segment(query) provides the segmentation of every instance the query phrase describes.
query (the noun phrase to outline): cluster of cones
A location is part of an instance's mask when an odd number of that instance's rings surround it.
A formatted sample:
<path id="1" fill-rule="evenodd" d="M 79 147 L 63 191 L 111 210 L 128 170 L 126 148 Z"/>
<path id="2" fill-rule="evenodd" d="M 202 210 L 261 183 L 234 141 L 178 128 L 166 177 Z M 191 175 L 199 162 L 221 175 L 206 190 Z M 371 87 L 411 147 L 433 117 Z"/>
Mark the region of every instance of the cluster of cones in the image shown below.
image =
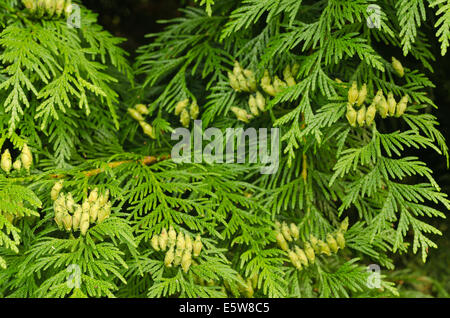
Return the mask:
<path id="1" fill-rule="evenodd" d="M 289 226 L 284 221 L 281 225 L 279 222 L 275 222 L 276 239 L 280 248 L 287 252 L 291 263 L 299 270 L 300 270 L 314 263 L 316 255 L 324 254 L 329 256 L 333 253 L 337 253 L 339 249 L 343 249 L 345 246 L 345 241 L 344 234 L 347 230 L 348 226 L 348 218 L 345 218 L 338 230 L 332 233 L 328 233 L 325 241 L 318 239 L 314 236 L 310 234 L 310 240 L 302 243 L 303 247 L 296 243 L 299 239 L 299 231 L 297 226 L 292 222 Z M 290 242 L 293 246 L 293 248 L 290 247 Z"/>
<path id="2" fill-rule="evenodd" d="M 46 17 L 50 18 L 54 17 L 59 18 L 64 12 L 65 18 L 69 17 L 72 12 L 73 7 L 71 0 L 22 0 L 22 2 L 29 13 L 34 16 L 38 18 Z"/>
<path id="3" fill-rule="evenodd" d="M 63 182 L 59 180 L 53 187 L 51 191 L 51 197 L 54 202 L 54 209 L 55 215 L 54 219 L 60 230 L 64 229 L 68 232 L 72 232 L 80 231 L 83 236 L 86 234 L 90 226 L 95 223 L 100 224 L 110 216 L 112 204 L 109 200 L 109 191 L 99 195 L 97 188 L 90 192 L 88 197 L 81 205 L 76 203 L 71 193 L 61 193 Z"/>
<path id="4" fill-rule="evenodd" d="M 151 247 L 157 251 L 166 252 L 164 262 L 166 267 L 178 266 L 181 265 L 183 271 L 187 273 L 192 263 L 192 257 L 198 257 L 200 254 L 203 246 L 200 235 L 197 235 L 195 241 L 189 234 L 177 233 L 171 225 L 168 231 L 164 228 L 159 235 L 155 234 L 151 239 Z"/>
<path id="5" fill-rule="evenodd" d="M 238 120 L 248 123 L 250 119 L 260 115 L 260 112 L 265 112 L 266 100 L 263 94 L 258 90 L 258 86 L 256 78 L 253 72 L 248 69 L 243 69 L 241 65 L 236 61 L 233 69 L 233 73 L 229 72 L 228 76 L 231 87 L 238 92 L 245 92 L 250 93 L 248 104 L 250 113 L 245 109 L 238 107 L 231 107 L 231 111 L 235 114 Z M 291 67 L 290 65 L 286 66 L 283 72 L 284 81 L 275 75 L 273 79 L 270 76 L 268 70 L 265 70 L 264 75 L 261 81 L 260 85 L 263 91 L 270 96 L 274 96 L 287 87 L 290 87 L 296 84 L 295 79 L 293 74 L 297 74 L 299 70 L 299 65 L 296 64 Z"/>
<path id="6" fill-rule="evenodd" d="M 9 174 L 13 168 L 15 171 L 19 171 L 23 168 L 29 172 L 33 162 L 33 159 L 31 151 L 27 145 L 25 144 L 22 149 L 20 156 L 13 162 L 11 154 L 8 148 L 2 153 L 0 161 L 0 166 L 3 171 L 7 174 Z"/>
<path id="7" fill-rule="evenodd" d="M 183 126 L 184 127 L 188 128 L 190 123 L 191 119 L 195 121 L 198 117 L 200 112 L 199 107 L 196 101 L 194 99 L 191 103 L 189 99 L 185 99 L 181 101 L 179 101 L 176 105 L 175 110 L 175 114 L 176 116 L 180 116 L 180 122 Z M 189 109 L 188 111 L 188 107 L 189 105 Z"/>

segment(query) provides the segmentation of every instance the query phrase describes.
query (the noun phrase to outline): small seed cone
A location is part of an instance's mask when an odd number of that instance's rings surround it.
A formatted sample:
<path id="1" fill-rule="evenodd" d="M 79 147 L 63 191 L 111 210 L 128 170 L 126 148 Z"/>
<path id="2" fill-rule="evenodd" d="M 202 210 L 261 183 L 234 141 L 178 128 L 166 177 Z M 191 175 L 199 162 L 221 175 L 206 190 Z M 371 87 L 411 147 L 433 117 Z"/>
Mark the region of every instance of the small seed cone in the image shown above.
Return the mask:
<path id="1" fill-rule="evenodd" d="M 157 235 L 153 235 L 151 241 L 151 245 L 154 250 L 159 251 L 160 251 L 159 242 L 159 236 Z"/>
<path id="2" fill-rule="evenodd" d="M 230 84 L 230 85 L 235 91 L 240 92 L 241 90 L 237 77 L 232 73 L 230 72 L 228 72 L 228 76 Z"/>
<path id="3" fill-rule="evenodd" d="M 318 253 L 320 250 L 318 245 L 319 241 L 316 237 L 311 234 L 310 237 L 310 243 L 315 252 Z"/>
<path id="4" fill-rule="evenodd" d="M 397 103 L 394 97 L 392 92 L 390 92 L 389 91 L 387 100 L 389 113 L 390 116 L 394 116 L 395 115 Z"/>
<path id="5" fill-rule="evenodd" d="M 72 227 L 74 231 L 78 231 L 78 230 L 80 226 L 82 214 L 82 207 L 79 205 L 78 204 L 75 208 L 75 211 L 73 215 L 72 222 Z"/>
<path id="6" fill-rule="evenodd" d="M 168 240 L 169 246 L 175 245 L 176 241 L 177 234 L 172 225 L 170 225 L 168 233 L 169 242 Z"/>
<path id="7" fill-rule="evenodd" d="M 21 155 L 21 160 L 24 168 L 28 171 L 29 171 L 32 165 L 33 161 L 32 153 L 31 152 L 27 144 L 25 144 L 22 150 Z"/>
<path id="8" fill-rule="evenodd" d="M 237 78 L 239 84 L 240 90 L 246 92 L 250 92 L 251 90 L 247 83 L 247 81 L 243 73 L 240 73 L 236 75 L 236 79 Z"/>
<path id="9" fill-rule="evenodd" d="M 289 247 L 288 244 L 285 239 L 282 233 L 280 232 L 279 231 L 276 235 L 276 239 L 280 248 L 284 250 L 284 251 L 288 251 Z"/>
<path id="10" fill-rule="evenodd" d="M 135 107 L 136 110 L 142 115 L 148 115 L 149 113 L 149 111 L 146 105 L 142 104 L 137 104 Z"/>
<path id="11" fill-rule="evenodd" d="M 89 203 L 91 204 L 95 203 L 98 199 L 98 188 L 96 188 L 90 192 L 88 199 Z"/>
<path id="12" fill-rule="evenodd" d="M 66 213 L 63 217 L 62 221 L 63 221 L 64 226 L 65 230 L 69 232 L 70 230 L 71 232 L 72 224 L 72 216 L 70 214 Z"/>
<path id="13" fill-rule="evenodd" d="M 183 249 L 179 249 L 178 246 L 175 251 L 175 255 L 173 265 L 175 266 L 179 266 L 181 264 L 183 253 Z"/>
<path id="14" fill-rule="evenodd" d="M 305 253 L 308 259 L 311 264 L 314 263 L 315 259 L 315 255 L 314 250 L 311 246 L 310 243 L 306 242 L 304 248 L 305 246 Z"/>
<path id="15" fill-rule="evenodd" d="M 365 84 L 364 83 L 361 89 L 358 94 L 357 103 L 358 106 L 361 106 L 364 102 L 367 96 L 367 85 Z"/>
<path id="16" fill-rule="evenodd" d="M 378 90 L 372 102 L 373 104 L 377 105 L 381 102 L 383 95 L 384 97 L 382 90 Z"/>
<path id="17" fill-rule="evenodd" d="M 108 214 L 106 207 L 107 206 L 102 206 L 99 210 L 97 217 L 97 223 L 102 223 L 106 218 L 107 220 Z"/>
<path id="18" fill-rule="evenodd" d="M 321 254 L 327 254 L 325 255 L 329 256 L 331 255 L 331 251 L 329 246 L 324 242 L 320 240 L 319 240 L 318 244 L 320 251 Z"/>
<path id="19" fill-rule="evenodd" d="M 84 200 L 86 201 L 83 201 L 82 205 L 82 209 L 83 213 L 85 213 L 89 214 L 90 208 L 90 204 L 88 200 Z"/>
<path id="20" fill-rule="evenodd" d="M 19 171 L 20 171 L 22 167 L 22 163 L 20 159 L 20 158 L 16 160 L 15 160 L 12 166 L 14 170 Z"/>
<path id="21" fill-rule="evenodd" d="M 335 239 L 331 234 L 327 234 L 327 238 L 326 238 L 328 246 L 330 247 L 331 251 L 335 253 L 337 252 L 339 248 L 337 243 Z"/>
<path id="22" fill-rule="evenodd" d="M 61 17 L 60 16 L 64 10 L 65 4 L 65 0 L 56 0 L 55 13 L 57 17 Z"/>
<path id="23" fill-rule="evenodd" d="M 140 112 L 133 108 L 128 108 L 128 112 L 131 116 L 134 119 L 139 122 L 142 121 L 144 121 L 144 117 L 142 116 Z"/>
<path id="24" fill-rule="evenodd" d="M 89 227 L 89 220 L 90 216 L 89 213 L 87 213 L 83 212 L 81 218 L 80 225 L 80 229 L 81 233 L 83 236 L 86 235 L 87 231 Z"/>
<path id="25" fill-rule="evenodd" d="M 408 95 L 406 95 L 402 97 L 402 98 L 399 102 L 397 106 L 396 113 L 396 117 L 401 117 L 405 112 L 407 108 L 408 99 L 409 99 Z"/>
<path id="26" fill-rule="evenodd" d="M 250 91 L 254 91 L 253 92 L 257 90 L 257 82 L 253 72 L 250 70 L 244 70 L 243 72 L 246 78 L 247 82 L 246 83 L 248 88 L 249 86 Z"/>
<path id="27" fill-rule="evenodd" d="M 344 234 L 347 230 L 349 225 L 349 221 L 347 216 L 341 223 L 340 225 L 340 229 Z"/>
<path id="28" fill-rule="evenodd" d="M 248 103 L 250 110 L 253 115 L 258 116 L 259 114 L 259 112 L 256 99 L 253 95 L 250 95 Z"/>
<path id="29" fill-rule="evenodd" d="M 260 111 L 264 112 L 265 110 L 265 104 L 266 102 L 264 97 L 258 90 L 256 93 L 256 101 L 257 107 L 258 107 Z"/>
<path id="30" fill-rule="evenodd" d="M 184 250 L 185 248 L 185 241 L 183 233 L 180 232 L 177 237 L 177 243 L 176 245 L 177 249 Z"/>
<path id="31" fill-rule="evenodd" d="M 302 249 L 297 246 L 295 246 L 295 251 L 302 265 L 307 266 L 308 266 L 308 259 L 305 253 Z"/>
<path id="32" fill-rule="evenodd" d="M 92 205 L 91 205 L 89 213 L 90 217 L 90 223 L 92 224 L 96 222 L 100 208 L 98 201 L 97 201 Z"/>
<path id="33" fill-rule="evenodd" d="M 72 0 L 66 0 L 64 11 L 66 18 L 67 18 L 71 15 L 73 8 L 71 1 Z"/>
<path id="34" fill-rule="evenodd" d="M 283 222 L 281 228 L 281 232 L 282 230 L 283 235 L 287 241 L 291 242 L 293 240 L 291 235 L 289 227 L 286 222 Z"/>
<path id="35" fill-rule="evenodd" d="M 187 273 L 192 263 L 192 257 L 191 253 L 186 251 L 183 255 L 182 258 L 181 262 L 181 266 L 184 272 Z"/>
<path id="36" fill-rule="evenodd" d="M 190 107 L 190 117 L 194 120 L 196 120 L 197 119 L 200 112 L 199 107 L 197 103 L 197 101 L 193 101 Z"/>
<path id="37" fill-rule="evenodd" d="M 167 247 L 168 241 L 168 234 L 166 229 L 164 227 L 159 237 L 159 245 L 162 251 L 165 251 Z"/>
<path id="38" fill-rule="evenodd" d="M 6 149 L 3 153 L 1 157 L 1 167 L 3 171 L 4 171 L 8 174 L 10 173 L 12 166 L 12 161 L 10 153 L 8 149 Z"/>
<path id="39" fill-rule="evenodd" d="M 182 127 L 188 128 L 190 123 L 190 117 L 189 112 L 185 109 L 183 109 L 180 116 L 180 123 L 184 126 Z"/>
<path id="40" fill-rule="evenodd" d="M 287 86 L 288 85 L 277 76 L 274 77 L 273 85 L 275 89 L 276 93 L 279 93 L 284 90 Z"/>
<path id="41" fill-rule="evenodd" d="M 388 115 L 389 110 L 389 106 L 387 101 L 385 97 L 383 96 L 381 96 L 380 101 L 378 104 L 378 108 L 380 113 L 380 115 L 383 119 L 387 117 Z"/>
<path id="42" fill-rule="evenodd" d="M 404 69 L 400 61 L 393 57 L 392 58 L 392 65 L 394 69 L 394 70 L 399 77 L 403 77 L 404 75 Z"/>
<path id="43" fill-rule="evenodd" d="M 52 201 L 58 200 L 57 199 L 63 187 L 63 180 L 62 180 L 55 183 L 51 190 L 51 197 Z"/>
<path id="44" fill-rule="evenodd" d="M 290 225 L 290 232 L 292 236 L 295 239 L 293 240 L 298 240 L 299 238 L 299 230 L 296 224 L 292 223 Z"/>
<path id="45" fill-rule="evenodd" d="M 351 106 L 350 105 L 347 109 L 346 117 L 349 123 L 352 127 L 356 127 L 357 113 L 357 111 Z"/>
<path id="46" fill-rule="evenodd" d="M 288 250 L 288 254 L 289 258 L 294 266 L 299 270 L 302 270 L 302 266 L 300 261 L 296 253 L 290 250 Z"/>
<path id="47" fill-rule="evenodd" d="M 194 257 L 198 257 L 200 254 L 203 246 L 201 240 L 200 236 L 198 235 L 196 238 L 196 239 L 193 244 L 193 253 Z"/>
<path id="48" fill-rule="evenodd" d="M 183 110 L 187 107 L 189 103 L 189 99 L 185 99 L 177 103 L 175 109 L 175 114 L 176 116 L 180 115 Z"/>
<path id="49" fill-rule="evenodd" d="M 66 201 L 65 203 L 67 211 L 71 214 L 74 212 L 74 208 L 76 204 L 73 198 L 71 193 L 69 192 L 66 197 Z"/>
<path id="50" fill-rule="evenodd" d="M 371 104 L 368 108 L 367 110 L 365 119 L 366 125 L 370 126 L 373 122 L 375 118 L 376 114 L 376 106 L 373 104 Z"/>
<path id="51" fill-rule="evenodd" d="M 355 82 L 353 82 L 351 87 L 348 92 L 348 102 L 352 105 L 358 100 L 358 96 L 359 92 L 358 93 L 357 83 Z"/>
<path id="52" fill-rule="evenodd" d="M 166 267 L 172 267 L 172 263 L 174 260 L 175 256 L 174 252 L 174 248 L 172 246 L 168 251 L 165 256 L 164 263 Z"/>
<path id="53" fill-rule="evenodd" d="M 149 124 L 144 121 L 140 121 L 139 123 L 141 127 L 143 130 L 144 134 L 148 136 L 153 139 L 156 139 L 156 136 L 153 127 Z"/>
<path id="54" fill-rule="evenodd" d="M 343 249 L 345 246 L 345 240 L 344 236 L 342 232 L 338 231 L 336 234 L 336 241 L 339 247 L 339 248 Z"/>
<path id="55" fill-rule="evenodd" d="M 357 114 L 357 121 L 359 126 L 362 127 L 365 125 L 366 111 L 366 107 L 364 106 L 362 106 L 359 110 Z"/>
<path id="56" fill-rule="evenodd" d="M 185 251 L 191 253 L 192 253 L 193 247 L 193 243 L 190 235 L 185 235 Z"/>
<path id="57" fill-rule="evenodd" d="M 56 9 L 56 4 L 55 0 L 46 0 L 45 4 L 47 13 L 46 11 L 48 17 L 53 17 L 54 14 Z"/>
<path id="58" fill-rule="evenodd" d="M 246 123 L 249 123 L 249 119 L 253 118 L 252 117 L 252 116 L 248 114 L 246 110 L 236 107 L 231 107 L 231 111 L 236 115 L 237 119 Z"/>

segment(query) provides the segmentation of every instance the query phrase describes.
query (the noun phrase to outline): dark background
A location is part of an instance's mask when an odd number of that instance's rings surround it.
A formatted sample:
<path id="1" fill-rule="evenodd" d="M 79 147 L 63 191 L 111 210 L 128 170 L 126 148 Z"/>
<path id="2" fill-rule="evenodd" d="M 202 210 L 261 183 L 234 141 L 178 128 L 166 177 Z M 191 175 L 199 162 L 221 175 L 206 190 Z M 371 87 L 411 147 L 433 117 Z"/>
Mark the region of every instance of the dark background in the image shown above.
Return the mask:
<path id="1" fill-rule="evenodd" d="M 122 46 L 130 53 L 131 60 L 136 56 L 135 52 L 138 47 L 149 42 L 145 37 L 146 34 L 159 32 L 163 29 L 163 25 L 156 22 L 163 19 L 170 19 L 181 15 L 178 9 L 187 5 L 195 5 L 193 1 L 182 0 L 82 0 L 83 4 L 99 14 L 99 23 L 116 36 L 128 39 Z M 400 284 L 401 295 L 407 297 L 423 297 L 427 296 L 450 297 L 450 243 L 449 218 L 445 220 L 439 219 L 434 220 L 434 225 L 443 232 L 444 236 L 437 239 L 439 249 L 430 251 L 429 260 L 424 266 L 420 259 L 420 255 L 397 256 L 397 270 L 388 274 L 390 279 Z M 448 75 L 450 71 L 450 51 L 445 58 L 440 55 L 440 45 L 435 36 L 433 28 L 435 17 L 430 15 L 421 30 L 426 33 L 432 45 L 431 49 L 436 59 L 432 66 L 436 72 L 432 73 L 418 65 L 407 65 L 411 68 L 417 68 L 430 77 L 436 88 L 430 92 L 439 110 L 432 110 L 441 124 L 440 128 L 448 143 L 450 139 L 450 119 L 449 115 L 450 103 L 450 80 Z M 410 154 L 417 156 L 428 164 L 434 172 L 434 176 L 445 192 L 450 194 L 450 171 L 447 167 L 446 159 L 433 151 L 422 151 Z M 408 59 L 409 64 L 414 60 Z"/>

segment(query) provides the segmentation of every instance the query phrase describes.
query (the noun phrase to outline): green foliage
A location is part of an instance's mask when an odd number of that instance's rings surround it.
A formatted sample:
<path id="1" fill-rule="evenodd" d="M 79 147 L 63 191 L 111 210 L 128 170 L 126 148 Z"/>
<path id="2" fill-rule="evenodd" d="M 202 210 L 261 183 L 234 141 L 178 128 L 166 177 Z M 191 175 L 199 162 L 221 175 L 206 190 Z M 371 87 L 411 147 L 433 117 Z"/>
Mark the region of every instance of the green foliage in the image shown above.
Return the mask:
<path id="1" fill-rule="evenodd" d="M 428 12 L 436 14 L 435 31 L 444 56 L 449 45 L 450 1 L 393 1 L 203 0 L 181 12 L 181 16 L 167 22 L 163 32 L 148 35 L 150 43 L 140 48 L 133 68 L 119 45 L 123 42 L 98 26 L 95 13 L 81 7 L 82 28 L 70 28 L 63 19 L 40 20 L 28 15 L 18 0 L 0 4 L 0 146 L 21 148 L 28 143 L 33 150 L 34 164 L 31 171 L 0 172 L 0 295 L 6 297 L 361 297 L 398 296 L 395 275 L 383 275 L 395 269 L 396 254 L 420 253 L 424 263 L 441 230 L 432 224 L 432 218 L 445 218 L 450 203 L 433 176 L 433 172 L 412 150 L 430 149 L 448 158 L 448 149 L 432 111 L 436 106 L 429 92 L 435 86 L 424 73 L 432 71 L 433 56 L 427 39 L 421 31 Z M 169 158 L 173 144 L 169 134 L 181 125 L 174 112 L 178 102 L 187 99 L 197 101 L 204 127 L 231 128 L 280 128 L 282 152 L 277 173 L 262 176 L 258 164 L 177 163 Z M 51 193 L 56 180 L 62 179 L 64 192 L 71 192 L 76 203 L 84 201 L 93 189 L 109 190 L 113 207 L 110 219 L 90 226 L 85 236 L 58 228 Z M 325 241 L 327 234 L 335 231 L 346 216 L 351 222 L 345 237 L 345 248 L 331 255 L 317 253 L 315 262 L 300 270 L 294 267 L 287 252 L 278 247 L 274 228 L 277 220 L 298 225 L 301 245 L 313 236 Z M 379 91 L 392 92 L 397 101 L 407 93 L 410 102 L 402 117 L 377 118 L 371 126 L 351 127 L 346 118 L 347 94 L 352 82 L 368 85 L 367 105 Z M 201 235 L 202 252 L 185 272 L 180 266 L 165 266 L 165 253 L 154 248 L 151 239 L 169 227 L 193 237 Z M 248 108 L 249 93 L 233 90 L 229 78 L 236 61 L 253 72 L 267 109 L 244 124 L 231 112 L 232 107 Z M 270 96 L 260 85 L 263 76 L 283 78 L 287 66 L 299 69 L 293 76 L 294 83 Z M 154 129 L 156 139 L 150 139 L 126 110 L 142 103 L 149 106 L 144 120 Z M 379 289 L 370 289 L 367 264 L 379 264 L 383 270 Z M 366 23 L 370 3 L 381 6 L 381 28 L 369 28 Z M 390 53 L 403 63 L 404 77 L 397 76 Z M 70 284 L 75 275 L 80 285 Z"/>

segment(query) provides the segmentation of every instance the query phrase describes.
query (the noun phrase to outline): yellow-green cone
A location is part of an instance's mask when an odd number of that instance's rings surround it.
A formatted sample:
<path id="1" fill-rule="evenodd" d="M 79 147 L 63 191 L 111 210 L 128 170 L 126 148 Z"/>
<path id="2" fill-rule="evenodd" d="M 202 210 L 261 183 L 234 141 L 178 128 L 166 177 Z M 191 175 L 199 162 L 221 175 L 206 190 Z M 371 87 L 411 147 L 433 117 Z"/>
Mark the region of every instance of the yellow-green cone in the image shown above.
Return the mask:
<path id="1" fill-rule="evenodd" d="M 8 174 L 10 173 L 12 166 L 12 160 L 11 155 L 8 149 L 6 149 L 3 153 L 1 157 L 1 163 L 0 161 L 1 169 L 4 171 Z"/>
<path id="2" fill-rule="evenodd" d="M 190 117 L 189 112 L 185 109 L 183 109 L 180 116 L 180 123 L 184 126 L 182 127 L 188 128 L 190 123 Z"/>
<path id="3" fill-rule="evenodd" d="M 172 263 L 174 260 L 175 256 L 174 251 L 174 247 L 171 247 L 168 252 L 167 252 L 165 256 L 164 263 L 166 267 L 172 267 Z"/>
<path id="4" fill-rule="evenodd" d="M 404 75 L 404 69 L 400 61 L 398 60 L 394 57 L 392 57 L 392 65 L 394 69 L 398 76 L 403 77 Z"/>
<path id="5" fill-rule="evenodd" d="M 336 241 L 339 247 L 339 248 L 343 249 L 345 246 L 345 239 L 343 233 L 340 231 L 339 230 L 336 234 Z"/>
<path id="6" fill-rule="evenodd" d="M 365 119 L 366 125 L 370 126 L 374 120 L 376 115 L 376 110 L 377 112 L 376 106 L 373 104 L 371 104 L 368 108 L 366 113 L 366 117 Z"/>
<path id="7" fill-rule="evenodd" d="M 295 267 L 299 270 L 303 269 L 300 261 L 296 253 L 290 250 L 288 250 L 288 255 L 290 260 Z"/>
<path id="8" fill-rule="evenodd" d="M 153 127 L 149 124 L 144 121 L 140 121 L 139 123 L 141 127 L 143 130 L 144 134 L 148 136 L 153 139 L 156 139 L 156 136 Z"/>
<path id="9" fill-rule="evenodd" d="M 352 84 L 352 85 L 348 92 L 348 101 L 351 105 L 355 104 L 355 103 L 358 99 L 359 91 L 358 93 L 357 83 L 354 81 Z"/>
<path id="10" fill-rule="evenodd" d="M 347 109 L 346 117 L 349 123 L 352 127 L 356 127 L 357 113 L 357 112 L 352 106 L 348 106 Z"/>
<path id="11" fill-rule="evenodd" d="M 246 123 L 248 123 L 252 116 L 248 114 L 246 110 L 236 107 L 231 107 L 231 111 L 236 115 L 237 119 Z"/>
<path id="12" fill-rule="evenodd" d="M 184 99 L 176 104 L 175 110 L 175 114 L 176 116 L 180 115 L 183 110 L 187 107 L 189 103 L 189 99 Z"/>
<path id="13" fill-rule="evenodd" d="M 131 116 L 134 119 L 139 122 L 144 121 L 144 117 L 141 115 L 142 114 L 135 109 L 133 108 L 128 108 L 128 112 Z"/>
<path id="14" fill-rule="evenodd" d="M 349 225 L 349 221 L 347 216 L 341 223 L 340 225 L 340 229 L 344 234 L 347 230 Z"/>
<path id="15" fill-rule="evenodd" d="M 135 108 L 140 114 L 144 115 L 148 115 L 149 113 L 149 111 L 147 107 L 145 106 L 147 105 L 141 104 L 137 104 L 135 107 Z"/>
<path id="16" fill-rule="evenodd" d="M 387 101 L 385 97 L 382 95 L 380 98 L 380 102 L 378 103 L 378 107 L 380 114 L 380 115 L 383 119 L 387 117 L 388 115 L 389 110 L 389 106 Z"/>
<path id="17" fill-rule="evenodd" d="M 290 235 L 290 230 L 286 222 L 283 222 L 281 228 L 282 233 L 285 239 L 290 242 L 293 240 L 291 234 Z"/>
<path id="18" fill-rule="evenodd" d="M 151 241 L 151 245 L 154 250 L 159 251 L 160 251 L 159 242 L 159 236 L 155 234 L 155 235 L 152 236 Z"/>
<path id="19" fill-rule="evenodd" d="M 302 249 L 297 246 L 295 246 L 295 251 L 302 265 L 307 266 L 308 266 L 308 259 L 305 253 Z"/>
<path id="20" fill-rule="evenodd" d="M 197 119 L 200 112 L 199 107 L 197 103 L 198 102 L 194 100 L 191 104 L 190 109 L 190 117 L 194 120 L 196 120 Z"/>
<path id="21" fill-rule="evenodd" d="M 394 97 L 392 92 L 389 92 L 388 94 L 387 101 L 388 105 L 389 113 L 390 116 L 394 116 L 396 112 L 396 109 L 397 103 Z"/>
<path id="22" fill-rule="evenodd" d="M 265 104 L 266 102 L 264 97 L 258 90 L 256 93 L 256 101 L 257 107 L 258 107 L 260 111 L 264 112 L 265 110 Z"/>
<path id="23" fill-rule="evenodd" d="M 289 249 L 288 243 L 286 241 L 282 233 L 281 232 L 277 232 L 276 237 L 276 239 L 280 248 L 286 251 Z"/>
<path id="24" fill-rule="evenodd" d="M 327 239 L 326 237 L 327 244 L 330 248 L 332 252 L 336 253 L 337 252 L 339 248 L 337 243 L 335 239 L 331 234 L 327 234 Z"/>
<path id="25" fill-rule="evenodd" d="M 293 240 L 298 240 L 299 238 L 299 230 L 296 224 L 292 223 L 290 225 L 290 232 L 292 236 L 295 239 Z"/>
<path id="26" fill-rule="evenodd" d="M 198 257 L 199 256 L 203 246 L 201 240 L 200 236 L 198 235 L 196 238 L 196 239 L 193 244 L 193 253 L 194 257 Z"/>
<path id="27" fill-rule="evenodd" d="M 357 117 L 357 121 L 359 126 L 362 127 L 365 125 L 366 112 L 366 108 L 367 107 L 363 106 L 358 110 Z"/>
<path id="28" fill-rule="evenodd" d="M 21 158 L 23 166 L 27 171 L 29 171 L 32 165 L 33 161 L 32 153 L 31 152 L 27 144 L 26 143 L 23 147 L 21 154 Z"/>
<path id="29" fill-rule="evenodd" d="M 402 98 L 399 102 L 397 106 L 396 113 L 396 117 L 401 117 L 405 112 L 407 108 L 407 104 L 409 99 L 408 95 L 406 95 L 402 97 Z"/>
<path id="30" fill-rule="evenodd" d="M 253 115 L 258 116 L 259 114 L 258 106 L 257 105 L 256 98 L 252 95 L 250 95 L 248 103 L 250 110 Z"/>
<path id="31" fill-rule="evenodd" d="M 364 83 L 361 89 L 358 93 L 357 104 L 357 106 L 361 106 L 364 102 L 367 96 L 367 85 L 365 84 Z"/>
<path id="32" fill-rule="evenodd" d="M 315 255 L 314 250 L 311 246 L 310 243 L 306 242 L 304 247 L 305 251 L 305 253 L 310 263 L 314 263 L 315 259 Z"/>

